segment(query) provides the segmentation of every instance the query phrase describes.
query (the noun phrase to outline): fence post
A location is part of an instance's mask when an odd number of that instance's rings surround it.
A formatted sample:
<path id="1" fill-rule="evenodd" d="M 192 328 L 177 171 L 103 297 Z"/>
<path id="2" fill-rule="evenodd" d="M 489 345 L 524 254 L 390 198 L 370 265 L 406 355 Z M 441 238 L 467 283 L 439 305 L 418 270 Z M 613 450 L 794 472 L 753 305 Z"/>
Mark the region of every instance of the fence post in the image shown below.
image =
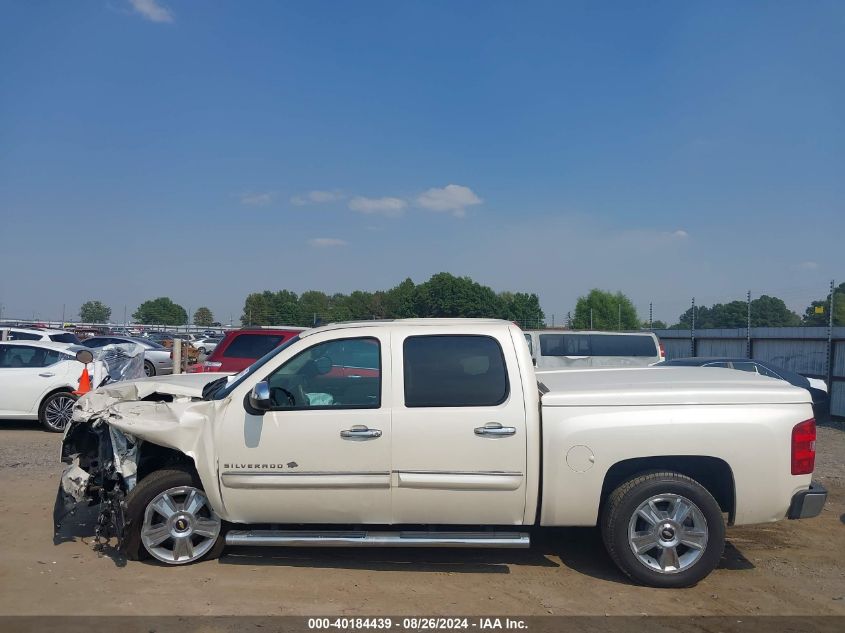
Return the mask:
<path id="1" fill-rule="evenodd" d="M 828 392 L 832 397 L 833 381 L 833 373 L 834 353 L 832 337 L 832 333 L 834 321 L 834 305 L 835 281 L 831 279 L 830 286 L 829 321 L 828 325 L 827 358 L 827 378 Z"/>
<path id="2" fill-rule="evenodd" d="M 752 356 L 751 324 L 751 294 L 750 289 L 747 293 L 747 322 L 746 343 L 747 341 L 746 350 L 746 357 L 750 359 Z"/>
<path id="3" fill-rule="evenodd" d="M 691 335 L 690 339 L 691 343 L 691 356 L 694 357 L 696 356 L 695 333 L 695 299 L 693 296 L 691 307 Z"/>
<path id="4" fill-rule="evenodd" d="M 174 336 L 172 349 L 173 371 L 174 374 L 182 374 L 182 340 Z"/>

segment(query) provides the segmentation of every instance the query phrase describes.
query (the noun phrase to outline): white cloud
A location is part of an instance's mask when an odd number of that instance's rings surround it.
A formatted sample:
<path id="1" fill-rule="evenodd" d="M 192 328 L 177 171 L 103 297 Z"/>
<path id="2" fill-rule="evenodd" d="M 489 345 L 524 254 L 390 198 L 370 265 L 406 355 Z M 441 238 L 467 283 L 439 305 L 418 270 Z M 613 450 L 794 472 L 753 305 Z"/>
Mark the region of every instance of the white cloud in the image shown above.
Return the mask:
<path id="1" fill-rule="evenodd" d="M 344 195 L 336 192 L 317 190 L 313 190 L 305 194 L 294 196 L 290 199 L 291 203 L 297 206 L 302 206 L 312 204 L 319 204 L 332 202 L 343 199 Z"/>
<path id="2" fill-rule="evenodd" d="M 172 23 L 175 19 L 170 9 L 159 3 L 158 0 L 128 0 L 135 13 L 150 21 L 160 23 Z"/>
<path id="3" fill-rule="evenodd" d="M 245 193 L 240 196 L 240 201 L 242 205 L 257 206 L 266 206 L 272 202 L 274 195 L 272 192 L 256 192 L 258 193 L 248 192 L 250 193 Z"/>
<path id="4" fill-rule="evenodd" d="M 681 229 L 679 229 L 672 232 L 670 236 L 683 239 L 685 239 L 689 237 L 689 233 L 685 230 Z"/>
<path id="5" fill-rule="evenodd" d="M 341 239 L 335 238 L 320 237 L 322 238 L 315 238 L 308 240 L 309 245 L 313 247 L 322 248 L 330 247 L 343 246 L 347 244 L 347 242 Z"/>
<path id="6" fill-rule="evenodd" d="M 420 195 L 416 200 L 417 206 L 436 212 L 451 212 L 456 218 L 465 216 L 466 207 L 481 204 L 482 200 L 468 187 L 454 184 L 450 184 L 442 188 L 431 188 Z"/>
<path id="7" fill-rule="evenodd" d="M 349 209 L 366 214 L 379 214 L 388 217 L 398 217 L 402 215 L 408 203 L 402 199 L 393 197 L 371 198 L 360 196 L 356 196 L 349 201 Z"/>
<path id="8" fill-rule="evenodd" d="M 795 267 L 799 270 L 805 271 L 816 270 L 819 266 L 817 262 L 813 261 L 805 261 L 800 263 Z"/>

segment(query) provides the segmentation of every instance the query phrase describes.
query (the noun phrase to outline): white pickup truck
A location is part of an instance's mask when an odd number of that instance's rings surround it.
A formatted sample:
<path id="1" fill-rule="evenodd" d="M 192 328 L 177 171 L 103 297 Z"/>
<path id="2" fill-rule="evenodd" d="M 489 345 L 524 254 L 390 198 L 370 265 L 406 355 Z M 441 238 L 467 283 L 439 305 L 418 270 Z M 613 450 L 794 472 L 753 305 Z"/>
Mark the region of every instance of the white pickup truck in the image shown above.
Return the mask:
<path id="1" fill-rule="evenodd" d="M 538 382 L 522 330 L 505 321 L 421 319 L 337 324 L 306 331 L 236 375 L 195 374 L 152 378 L 106 386 L 80 399 L 64 438 L 62 457 L 66 464 L 56 503 L 56 521 L 80 502 L 100 503 L 99 537 L 117 537 L 130 559 L 151 557 L 173 565 L 218 557 L 225 545 L 316 546 L 529 547 L 531 527 L 599 525 L 612 560 L 634 581 L 663 588 L 693 585 L 716 567 L 723 550 L 726 526 L 817 516 L 826 501 L 826 490 L 811 482 L 815 451 L 815 429 L 808 392 L 777 380 L 716 368 L 606 369 L 552 373 Z"/>

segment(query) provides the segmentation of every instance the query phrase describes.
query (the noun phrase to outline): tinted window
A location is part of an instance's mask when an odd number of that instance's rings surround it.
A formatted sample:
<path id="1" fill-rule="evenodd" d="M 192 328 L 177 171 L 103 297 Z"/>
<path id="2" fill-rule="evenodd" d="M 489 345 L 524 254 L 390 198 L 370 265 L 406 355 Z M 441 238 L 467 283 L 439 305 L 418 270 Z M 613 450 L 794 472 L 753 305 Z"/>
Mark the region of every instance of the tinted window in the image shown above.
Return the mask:
<path id="1" fill-rule="evenodd" d="M 78 344 L 79 340 L 75 334 L 67 332 L 69 333 L 53 334 L 49 336 L 50 340 L 57 342 L 62 342 L 67 343 Z"/>
<path id="2" fill-rule="evenodd" d="M 782 377 L 773 371 L 761 365 L 757 364 L 757 370 L 761 375 L 773 378 L 779 379 L 783 379 Z"/>
<path id="3" fill-rule="evenodd" d="M 268 379 L 271 396 L 275 408 L 380 408 L 381 381 L 380 346 L 378 340 L 373 338 L 357 338 L 334 340 L 317 344 L 296 355 L 276 370 Z"/>
<path id="4" fill-rule="evenodd" d="M 629 334 L 595 335 L 579 334 L 540 334 L 541 356 L 609 356 L 632 357 L 654 357 L 659 356 L 656 345 L 652 337 Z"/>
<path id="5" fill-rule="evenodd" d="M 107 339 L 100 337 L 91 337 L 81 342 L 82 345 L 89 348 L 96 348 L 101 347 L 107 344 Z"/>
<path id="6" fill-rule="evenodd" d="M 733 368 L 739 370 L 749 372 L 757 373 L 756 364 L 751 362 L 733 362 Z"/>
<path id="7" fill-rule="evenodd" d="M 711 362 L 713 363 L 708 363 L 704 366 L 708 367 L 729 368 L 730 368 L 730 365 L 726 362 Z"/>
<path id="8" fill-rule="evenodd" d="M 46 367 L 66 358 L 61 353 L 55 350 L 25 346 L 6 346 L 0 346 L 0 368 L 33 368 Z"/>
<path id="9" fill-rule="evenodd" d="M 635 335 L 590 335 L 591 352 L 592 356 L 613 356 L 639 357 L 659 356 L 654 339 L 649 336 Z"/>
<path id="10" fill-rule="evenodd" d="M 533 343 L 531 335 L 525 332 L 524 336 L 528 346 L 529 350 L 533 357 Z"/>
<path id="11" fill-rule="evenodd" d="M 284 339 L 284 335 L 242 334 L 238 334 L 230 343 L 223 352 L 224 357 L 257 359 L 264 355 L 275 347 Z"/>
<path id="12" fill-rule="evenodd" d="M 540 352 L 542 356 L 586 356 L 590 355 L 590 335 L 561 334 L 542 334 L 539 336 L 540 342 Z"/>
<path id="13" fill-rule="evenodd" d="M 43 337 L 39 334 L 30 333 L 10 330 L 8 336 L 8 340 L 39 340 Z"/>
<path id="14" fill-rule="evenodd" d="M 489 336 L 420 336 L 408 337 L 403 344 L 405 405 L 409 407 L 482 406 L 494 406 L 506 401 L 509 389 L 503 354 L 498 342 Z"/>

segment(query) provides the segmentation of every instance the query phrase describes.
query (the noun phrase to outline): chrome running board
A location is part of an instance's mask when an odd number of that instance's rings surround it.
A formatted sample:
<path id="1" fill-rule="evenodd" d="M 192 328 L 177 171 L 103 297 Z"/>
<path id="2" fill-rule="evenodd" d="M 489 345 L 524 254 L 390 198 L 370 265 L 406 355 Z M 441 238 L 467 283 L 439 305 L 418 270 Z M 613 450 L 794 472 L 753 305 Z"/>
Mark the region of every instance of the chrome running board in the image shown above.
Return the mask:
<path id="1" fill-rule="evenodd" d="M 227 532 L 225 539 L 227 545 L 252 546 L 330 547 L 448 547 L 471 548 L 530 548 L 530 535 L 526 533 L 494 532 L 438 532 L 404 531 L 397 532 L 381 531 L 332 531 L 236 530 Z"/>

